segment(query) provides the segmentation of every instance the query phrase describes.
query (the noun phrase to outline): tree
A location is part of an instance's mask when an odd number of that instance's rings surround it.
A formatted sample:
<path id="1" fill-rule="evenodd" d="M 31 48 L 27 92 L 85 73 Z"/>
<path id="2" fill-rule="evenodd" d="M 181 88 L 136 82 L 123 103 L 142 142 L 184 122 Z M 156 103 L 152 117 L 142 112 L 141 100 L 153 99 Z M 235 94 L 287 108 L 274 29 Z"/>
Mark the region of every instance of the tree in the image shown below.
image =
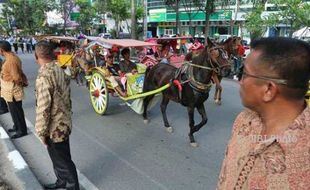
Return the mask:
<path id="1" fill-rule="evenodd" d="M 275 5 L 279 11 L 275 14 L 281 22 L 286 24 L 290 27 L 290 31 L 289 36 L 291 37 L 293 32 L 303 26 L 310 26 L 310 4 L 306 3 L 301 0 L 272 0 L 271 3 L 275 4 Z"/>
<path id="2" fill-rule="evenodd" d="M 1 19 L 2 21 L 6 20 L 8 24 L 3 27 L 7 29 L 12 29 L 12 27 L 15 27 L 22 30 L 25 34 L 35 34 L 35 32 L 39 32 L 45 29 L 43 25 L 46 21 L 46 18 L 45 13 L 53 9 L 53 1 L 51 0 L 38 0 L 34 1 L 30 0 L 9 0 L 4 4 L 3 5 L 3 11 Z M 12 26 L 12 23 L 14 23 L 14 26 Z"/>
<path id="3" fill-rule="evenodd" d="M 135 9 L 134 12 L 132 7 L 131 10 L 131 23 L 129 24 L 126 19 L 127 29 L 128 27 L 128 29 L 132 39 L 138 39 L 138 37 L 143 31 L 143 30 L 142 26 L 138 25 L 139 24 L 138 21 L 144 17 L 144 7 L 142 6 L 142 2 L 140 1 L 136 2 L 138 1 L 133 2 L 133 0 L 131 0 L 131 8 L 132 6 L 136 6 L 133 8 Z M 134 2 L 136 4 L 134 5 L 133 4 Z"/>
<path id="4" fill-rule="evenodd" d="M 195 5 L 198 7 L 200 11 L 204 12 L 205 16 L 205 21 L 204 34 L 205 38 L 207 38 L 209 34 L 210 18 L 211 14 L 215 13 L 216 7 L 223 7 L 227 5 L 230 1 L 231 0 L 203 0 L 205 1 L 198 0 L 194 0 Z M 205 40 L 205 43 L 207 43 L 207 40 Z"/>
<path id="5" fill-rule="evenodd" d="M 131 30 L 131 38 L 133 39 L 137 39 L 137 30 L 136 32 L 137 27 L 136 24 L 137 26 L 136 10 L 137 7 L 136 0 L 131 0 L 131 27 L 132 25 Z"/>
<path id="6" fill-rule="evenodd" d="M 106 6 L 106 10 L 111 13 L 112 18 L 115 20 L 115 25 L 116 35 L 117 39 L 119 36 L 120 26 L 120 22 L 125 20 L 129 18 L 130 14 L 129 13 L 129 9 L 130 5 L 128 1 L 129 0 L 106 0 L 106 2 L 108 6 Z"/>
<path id="7" fill-rule="evenodd" d="M 64 22 L 63 26 L 63 30 L 62 32 L 64 36 L 66 33 L 67 22 L 69 19 L 70 18 L 70 14 L 75 6 L 74 2 L 71 0 L 59 0 L 61 1 L 56 1 L 59 3 L 55 3 L 55 8 L 59 11 L 57 12 L 61 14 Z"/>
<path id="8" fill-rule="evenodd" d="M 179 13 L 180 1 L 182 0 L 164 0 L 166 5 L 170 7 L 175 11 L 176 15 L 176 33 L 179 34 L 180 30 L 180 24 Z"/>
<path id="9" fill-rule="evenodd" d="M 195 35 L 194 32 L 195 32 L 192 28 L 192 20 L 197 14 L 199 10 L 195 8 L 195 3 L 194 1 L 196 0 L 181 0 L 181 3 L 185 10 L 188 16 L 189 20 L 189 34 L 193 36 Z"/>
<path id="10" fill-rule="evenodd" d="M 81 31 L 84 33 L 88 33 L 87 32 L 93 25 L 93 20 L 97 18 L 98 18 L 97 13 L 97 11 L 95 7 L 93 6 L 88 2 L 84 0 L 76 0 L 76 4 L 79 6 L 80 10 L 80 15 L 78 19 L 76 20 L 79 22 Z"/>

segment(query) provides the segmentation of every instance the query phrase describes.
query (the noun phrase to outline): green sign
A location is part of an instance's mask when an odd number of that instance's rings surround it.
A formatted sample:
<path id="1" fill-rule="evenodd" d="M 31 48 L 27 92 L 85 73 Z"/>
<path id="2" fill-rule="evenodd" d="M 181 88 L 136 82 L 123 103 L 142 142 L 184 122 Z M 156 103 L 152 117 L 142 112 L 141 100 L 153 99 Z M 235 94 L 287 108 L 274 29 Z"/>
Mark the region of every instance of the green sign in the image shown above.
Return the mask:
<path id="1" fill-rule="evenodd" d="M 218 11 L 211 14 L 210 19 L 210 21 L 217 21 L 230 20 L 232 16 L 232 12 L 230 11 Z M 204 21 L 205 19 L 205 13 L 200 11 L 201 12 L 196 13 L 192 13 L 192 21 Z M 171 22 L 175 22 L 176 18 L 176 13 L 167 13 L 167 20 L 165 21 Z M 189 21 L 189 14 L 188 14 L 185 12 L 180 12 L 180 21 Z M 157 21 L 152 21 L 155 22 Z"/>
<path id="2" fill-rule="evenodd" d="M 80 12 L 73 12 L 71 13 L 70 14 L 70 20 L 75 21 L 77 21 L 80 17 Z"/>
<path id="3" fill-rule="evenodd" d="M 152 9 L 150 10 L 149 11 L 149 22 L 163 22 L 167 20 L 167 18 L 166 9 Z"/>

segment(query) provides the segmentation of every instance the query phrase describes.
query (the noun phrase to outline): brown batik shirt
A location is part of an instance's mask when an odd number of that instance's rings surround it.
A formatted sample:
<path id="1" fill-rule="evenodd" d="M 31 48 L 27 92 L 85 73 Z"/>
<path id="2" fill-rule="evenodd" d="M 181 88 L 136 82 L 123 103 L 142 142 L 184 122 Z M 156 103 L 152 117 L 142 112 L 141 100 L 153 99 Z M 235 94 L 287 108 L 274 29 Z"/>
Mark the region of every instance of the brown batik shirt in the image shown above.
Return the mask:
<path id="1" fill-rule="evenodd" d="M 263 124 L 261 119 L 257 113 L 247 110 L 241 113 L 237 118 L 234 124 L 231 139 L 227 147 L 226 153 L 219 179 L 217 190 L 306 190 L 310 190 L 310 108 L 306 107 L 304 110 L 286 130 L 278 135 L 268 138 L 260 135 L 263 128 Z"/>
<path id="2" fill-rule="evenodd" d="M 1 75 L 1 97 L 2 97 L 8 102 L 13 102 L 13 98 L 16 101 L 21 101 L 24 97 L 24 93 L 23 88 L 20 84 L 22 83 L 22 66 L 21 61 L 18 56 L 17 56 L 12 52 L 8 52 L 5 58 L 5 61 L 2 66 Z"/>
<path id="3" fill-rule="evenodd" d="M 35 126 L 38 136 L 42 139 L 48 136 L 54 143 L 61 142 L 67 140 L 71 132 L 72 125 L 71 114 L 70 83 L 70 79 L 64 72 L 64 71 L 53 62 L 43 65 L 39 70 L 38 75 L 36 81 L 36 122 Z"/>

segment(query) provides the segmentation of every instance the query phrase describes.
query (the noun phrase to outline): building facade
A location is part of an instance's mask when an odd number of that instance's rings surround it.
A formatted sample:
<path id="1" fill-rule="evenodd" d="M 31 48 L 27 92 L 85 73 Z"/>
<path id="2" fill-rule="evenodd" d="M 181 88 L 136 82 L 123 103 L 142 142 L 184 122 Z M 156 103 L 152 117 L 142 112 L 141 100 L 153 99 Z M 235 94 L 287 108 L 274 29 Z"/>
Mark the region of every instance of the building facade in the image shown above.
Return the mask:
<path id="1" fill-rule="evenodd" d="M 253 9 L 253 0 L 231 0 L 228 5 L 222 6 L 220 5 L 216 7 L 216 12 L 210 15 L 210 23 L 209 36 L 214 36 L 214 34 L 229 34 L 241 36 L 248 39 L 251 36 L 244 26 L 246 21 L 244 16 Z M 174 35 L 177 33 L 176 24 L 176 14 L 174 9 L 165 4 L 164 0 L 147 0 L 148 24 L 148 34 L 153 36 Z M 179 11 L 180 24 L 179 22 L 180 29 L 179 33 L 182 34 L 184 33 L 198 36 L 203 34 L 205 23 L 205 13 L 199 10 L 195 6 L 190 4 L 185 6 L 180 2 Z M 268 28 L 264 36 L 287 36 L 289 32 L 289 28 L 287 25 L 279 23 L 277 26 Z M 275 6 L 266 1 L 264 15 L 276 12 Z M 193 22 L 190 23 L 190 17 Z M 191 14 L 189 14 L 189 10 L 191 10 Z M 304 0 L 309 2 L 310 0 Z"/>

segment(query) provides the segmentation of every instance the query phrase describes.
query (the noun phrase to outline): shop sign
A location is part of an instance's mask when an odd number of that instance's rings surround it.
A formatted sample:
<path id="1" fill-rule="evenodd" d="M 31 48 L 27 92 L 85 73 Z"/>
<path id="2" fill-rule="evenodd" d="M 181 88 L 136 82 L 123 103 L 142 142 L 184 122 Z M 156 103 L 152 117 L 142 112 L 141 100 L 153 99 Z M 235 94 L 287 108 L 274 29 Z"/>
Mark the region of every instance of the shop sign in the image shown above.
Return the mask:
<path id="1" fill-rule="evenodd" d="M 166 10 L 165 8 L 163 9 L 153 9 L 149 10 L 149 22 L 161 22 L 166 21 L 167 13 L 166 15 Z"/>

